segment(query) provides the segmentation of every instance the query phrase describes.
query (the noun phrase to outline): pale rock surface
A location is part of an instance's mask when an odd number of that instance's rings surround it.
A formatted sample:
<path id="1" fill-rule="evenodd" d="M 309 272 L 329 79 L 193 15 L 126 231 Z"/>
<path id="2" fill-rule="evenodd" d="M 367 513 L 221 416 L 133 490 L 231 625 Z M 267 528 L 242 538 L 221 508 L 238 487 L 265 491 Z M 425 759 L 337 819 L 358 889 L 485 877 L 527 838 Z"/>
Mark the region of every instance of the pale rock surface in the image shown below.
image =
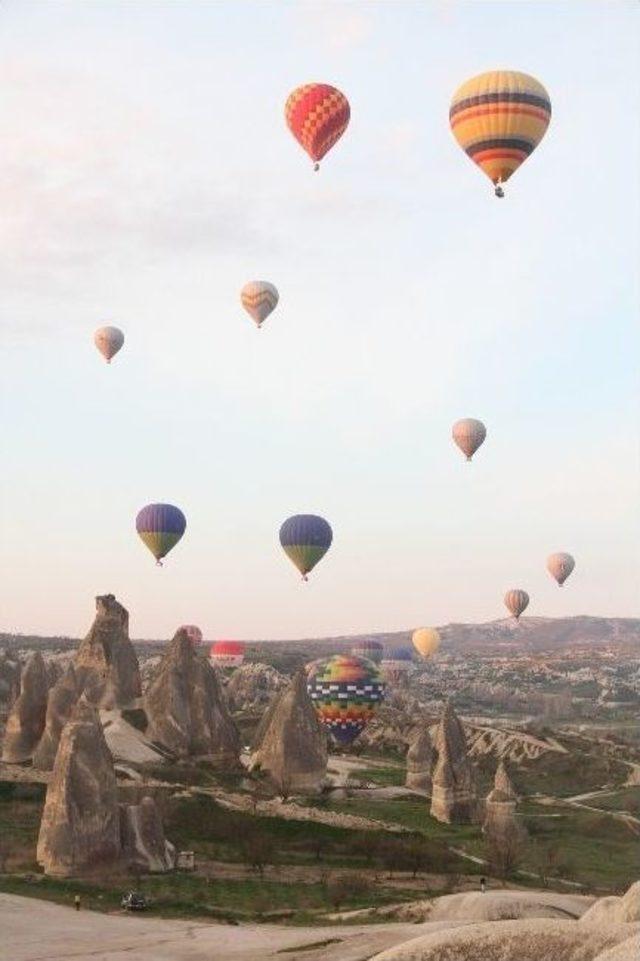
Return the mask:
<path id="1" fill-rule="evenodd" d="M 42 736 L 45 726 L 48 692 L 48 681 L 45 663 L 40 652 L 35 652 L 28 659 L 22 671 L 20 694 L 14 702 L 7 720 L 2 753 L 2 760 L 9 763 L 23 763 L 30 760 L 36 747 Z"/>
<path id="2" fill-rule="evenodd" d="M 146 796 L 136 805 L 120 805 L 120 826 L 122 851 L 123 857 L 128 866 L 142 871 L 154 873 L 165 872 L 173 869 L 175 865 L 175 848 L 165 837 L 161 816 L 152 797 Z"/>
<path id="3" fill-rule="evenodd" d="M 289 793 L 316 793 L 320 790 L 326 774 L 327 762 L 326 739 L 306 688 L 306 673 L 302 670 L 295 675 L 289 686 L 278 698 L 268 713 L 268 724 L 263 732 L 251 763 L 252 768 L 258 768 L 267 774 L 276 787 Z"/>
<path id="4" fill-rule="evenodd" d="M 74 659 L 74 664 L 79 684 L 88 700 L 98 708 L 107 709 L 127 706 L 141 696 L 141 685 L 138 661 L 128 633 L 129 616 L 124 607 L 120 605 L 113 595 L 96 596 L 96 616 L 89 632 L 80 645 Z"/>
<path id="5" fill-rule="evenodd" d="M 162 752 L 140 731 L 124 719 L 119 711 L 100 711 L 100 717 L 106 742 L 114 761 L 140 765 L 151 764 L 161 764 L 166 758 L 166 754 Z"/>
<path id="6" fill-rule="evenodd" d="M 52 770 L 62 730 L 69 719 L 81 693 L 73 664 L 69 664 L 66 673 L 62 675 L 49 691 L 44 732 L 33 755 L 33 767 L 39 770 Z"/>
<path id="7" fill-rule="evenodd" d="M 631 923 L 640 922 L 640 880 L 631 885 L 622 897 L 609 896 L 598 899 L 581 920 L 586 923 L 600 924 L 605 923 Z"/>
<path id="8" fill-rule="evenodd" d="M 254 711 L 258 709 L 262 709 L 272 702 L 274 696 L 286 689 L 289 682 L 288 678 L 269 665 L 258 663 L 244 663 L 231 674 L 226 687 L 226 694 L 229 707 L 231 711 Z"/>
<path id="9" fill-rule="evenodd" d="M 640 933 L 636 932 L 627 939 L 615 946 L 606 950 L 602 953 L 597 955 L 594 961 L 637 961 L 640 956 Z"/>
<path id="10" fill-rule="evenodd" d="M 407 766 L 406 787 L 430 793 L 432 788 L 431 772 L 434 754 L 430 734 L 427 726 L 422 726 L 417 736 L 413 739 L 406 756 Z"/>
<path id="11" fill-rule="evenodd" d="M 116 781 L 111 755 L 106 744 L 97 712 L 82 695 L 75 708 L 71 718 L 62 731 L 43 811 L 37 847 L 37 859 L 47 875 L 68 876 L 106 868 L 117 863 L 120 855 L 120 831 Z"/>
<path id="12" fill-rule="evenodd" d="M 431 815 L 438 820 L 448 823 L 463 823 L 475 820 L 477 813 L 477 806 L 473 770 L 467 755 L 467 746 L 463 727 L 453 708 L 451 702 L 447 700 L 435 739 L 435 747 L 439 754 L 433 775 Z"/>
<path id="13" fill-rule="evenodd" d="M 518 798 L 507 772 L 504 761 L 500 760 L 495 775 L 493 788 L 486 798 L 484 808 L 483 832 L 493 837 L 501 836 L 519 836 L 523 839 L 526 835 L 526 830 L 522 824 L 517 818 L 516 811 Z"/>
<path id="14" fill-rule="evenodd" d="M 598 954 L 628 939 L 630 929 L 625 925 L 613 925 L 603 928 L 594 928 L 569 920 L 539 919 L 493 921 L 470 924 L 450 930 L 432 932 L 403 943 L 374 956 L 373 961 L 594 961 Z"/>
<path id="15" fill-rule="evenodd" d="M 179 757 L 201 757 L 221 765 L 239 766 L 240 740 L 238 730 L 229 713 L 219 678 L 207 659 L 197 655 L 186 633 L 180 629 L 171 642 L 145 695 L 145 709 L 150 723 L 145 734 L 149 740 L 158 743 Z"/>

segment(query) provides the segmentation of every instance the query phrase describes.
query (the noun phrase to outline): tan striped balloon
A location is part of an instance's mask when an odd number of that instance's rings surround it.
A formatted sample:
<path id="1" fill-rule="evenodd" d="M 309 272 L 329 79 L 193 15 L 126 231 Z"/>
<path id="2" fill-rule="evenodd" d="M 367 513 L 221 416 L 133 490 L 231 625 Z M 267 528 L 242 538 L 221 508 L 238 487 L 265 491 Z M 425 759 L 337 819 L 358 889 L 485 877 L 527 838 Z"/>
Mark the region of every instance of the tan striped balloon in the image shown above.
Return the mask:
<path id="1" fill-rule="evenodd" d="M 573 570 L 575 566 L 575 561 L 571 554 L 564 552 L 558 552 L 549 556 L 547 560 L 547 569 L 557 582 L 559 586 L 562 586 Z"/>
<path id="2" fill-rule="evenodd" d="M 279 299 L 278 291 L 274 285 L 265 281 L 250 281 L 243 286 L 241 293 L 241 299 L 242 305 L 259 327 L 275 308 Z"/>
<path id="3" fill-rule="evenodd" d="M 527 592 L 521 589 L 511 589 L 505 594 L 504 601 L 506 607 L 517 621 L 528 605 L 530 599 Z"/>
<path id="4" fill-rule="evenodd" d="M 485 426 L 481 421 L 471 418 L 466 418 L 457 421 L 453 426 L 452 431 L 452 436 L 454 441 L 459 448 L 466 456 L 467 461 L 471 461 L 473 455 L 485 440 L 487 432 Z"/>

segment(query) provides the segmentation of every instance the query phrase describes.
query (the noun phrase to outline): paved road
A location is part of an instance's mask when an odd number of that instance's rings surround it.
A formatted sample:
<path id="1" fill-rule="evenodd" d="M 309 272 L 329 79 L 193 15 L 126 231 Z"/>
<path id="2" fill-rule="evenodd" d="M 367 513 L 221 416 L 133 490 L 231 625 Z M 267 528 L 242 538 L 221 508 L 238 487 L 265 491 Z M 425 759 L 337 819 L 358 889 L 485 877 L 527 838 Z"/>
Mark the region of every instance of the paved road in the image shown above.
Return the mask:
<path id="1" fill-rule="evenodd" d="M 367 925 L 339 925 L 307 928 L 252 924 L 235 926 L 183 921 L 163 920 L 136 916 L 108 915 L 70 908 L 37 899 L 0 894 L 0 958 L 7 961 L 264 961 L 363 961 L 380 951 L 425 932 L 435 926 L 398 923 Z M 335 938 L 334 943 L 324 946 L 317 943 Z M 297 952 L 295 946 L 308 949 Z M 285 954 L 277 953 L 288 948 Z"/>

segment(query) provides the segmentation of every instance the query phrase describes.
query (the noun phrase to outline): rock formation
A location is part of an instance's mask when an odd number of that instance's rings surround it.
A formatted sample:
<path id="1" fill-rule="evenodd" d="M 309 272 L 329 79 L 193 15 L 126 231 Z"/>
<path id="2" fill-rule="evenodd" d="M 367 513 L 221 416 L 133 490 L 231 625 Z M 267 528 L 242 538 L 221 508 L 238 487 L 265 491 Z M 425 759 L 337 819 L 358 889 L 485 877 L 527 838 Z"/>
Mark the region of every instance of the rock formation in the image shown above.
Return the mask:
<path id="1" fill-rule="evenodd" d="M 326 774 L 327 760 L 326 740 L 306 688 L 306 674 L 302 669 L 294 677 L 288 689 L 282 693 L 267 714 L 267 721 L 252 759 L 252 766 L 263 770 L 282 793 L 318 793 Z"/>
<path id="2" fill-rule="evenodd" d="M 591 924 L 626 923 L 635 923 L 640 922 L 640 880 L 631 885 L 623 896 L 609 896 L 598 899 L 586 913 L 582 916 L 581 921 Z"/>
<path id="3" fill-rule="evenodd" d="M 374 955 L 372 961 L 458 961 L 552 961 L 596 961 L 600 952 L 626 941 L 629 936 L 629 927 L 625 925 L 611 925 L 601 928 L 584 925 L 573 920 L 562 920 L 558 918 L 536 918 L 521 920 L 505 920 L 466 924 L 454 928 L 432 931 Z M 614 955 L 618 961 L 627 960 L 624 956 Z"/>
<path id="4" fill-rule="evenodd" d="M 120 828 L 115 776 L 112 759 L 104 738 L 97 711 L 82 695 L 62 732 L 43 811 L 37 849 L 37 859 L 47 874 L 61 876 L 81 874 L 114 865 L 120 858 Z"/>
<path id="5" fill-rule="evenodd" d="M 410 744 L 406 757 L 407 766 L 406 787 L 431 793 L 432 787 L 431 771 L 433 760 L 433 747 L 428 728 L 424 725 Z"/>
<path id="6" fill-rule="evenodd" d="M 146 796 L 138 805 L 120 805 L 120 821 L 122 856 L 128 867 L 146 872 L 162 872 L 170 870 L 175 866 L 175 848 L 165 837 L 162 821 L 153 797 Z"/>
<path id="7" fill-rule="evenodd" d="M 13 658 L 4 651 L 0 651 L 0 704 L 4 710 L 10 709 L 20 692 L 21 664 L 17 658 Z"/>
<path id="8" fill-rule="evenodd" d="M 23 763 L 30 760 L 44 730 L 47 706 L 48 686 L 46 666 L 42 656 L 38 651 L 29 657 L 22 672 L 20 694 L 14 702 L 7 720 L 2 756 L 3 761 L 11 763 Z"/>
<path id="9" fill-rule="evenodd" d="M 96 616 L 90 631 L 80 645 L 74 661 L 78 682 L 88 700 L 99 708 L 110 709 L 117 707 L 125 707 L 141 695 L 141 683 L 137 657 L 128 635 L 128 612 L 118 603 L 113 595 L 96 596 Z"/>
<path id="10" fill-rule="evenodd" d="M 49 691 L 44 732 L 40 741 L 33 755 L 33 767 L 41 770 L 52 770 L 62 730 L 64 726 L 70 718 L 81 692 L 79 688 L 73 664 L 69 664 L 66 672 Z"/>
<path id="11" fill-rule="evenodd" d="M 464 823 L 475 820 L 477 811 L 474 779 L 472 767 L 467 755 L 467 749 L 463 726 L 456 715 L 450 700 L 445 706 L 435 741 L 438 757 L 433 776 L 431 815 L 438 820 L 448 823 Z"/>
<path id="12" fill-rule="evenodd" d="M 274 696 L 288 686 L 288 678 L 269 665 L 258 663 L 245 663 L 233 672 L 226 686 L 227 699 L 230 710 L 235 711 L 252 711 L 261 710 L 272 701 Z"/>
<path id="13" fill-rule="evenodd" d="M 504 837 L 518 835 L 524 838 L 526 830 L 516 817 L 517 796 L 507 772 L 503 761 L 501 760 L 496 771 L 493 790 L 486 796 L 483 829 L 484 834 L 492 836 L 500 835 Z"/>
<path id="14" fill-rule="evenodd" d="M 207 660 L 197 655 L 186 633 L 179 629 L 172 641 L 145 696 L 145 709 L 150 723 L 145 734 L 151 741 L 155 741 L 179 757 L 205 757 L 214 763 L 236 766 L 239 762 L 240 740 L 238 730 L 228 711 L 223 691 L 218 676 Z"/>

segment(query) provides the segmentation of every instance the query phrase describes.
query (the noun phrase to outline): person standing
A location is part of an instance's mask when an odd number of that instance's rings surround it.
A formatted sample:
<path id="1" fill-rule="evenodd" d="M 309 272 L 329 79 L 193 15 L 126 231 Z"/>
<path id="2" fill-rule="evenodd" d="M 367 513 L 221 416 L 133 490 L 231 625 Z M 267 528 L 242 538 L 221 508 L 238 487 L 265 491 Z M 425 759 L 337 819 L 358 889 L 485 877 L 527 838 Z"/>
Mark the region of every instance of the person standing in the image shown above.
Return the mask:
<path id="1" fill-rule="evenodd" d="M 81 899 L 79 894 L 76 894 L 74 898 L 74 902 L 76 911 L 80 910 Z"/>

